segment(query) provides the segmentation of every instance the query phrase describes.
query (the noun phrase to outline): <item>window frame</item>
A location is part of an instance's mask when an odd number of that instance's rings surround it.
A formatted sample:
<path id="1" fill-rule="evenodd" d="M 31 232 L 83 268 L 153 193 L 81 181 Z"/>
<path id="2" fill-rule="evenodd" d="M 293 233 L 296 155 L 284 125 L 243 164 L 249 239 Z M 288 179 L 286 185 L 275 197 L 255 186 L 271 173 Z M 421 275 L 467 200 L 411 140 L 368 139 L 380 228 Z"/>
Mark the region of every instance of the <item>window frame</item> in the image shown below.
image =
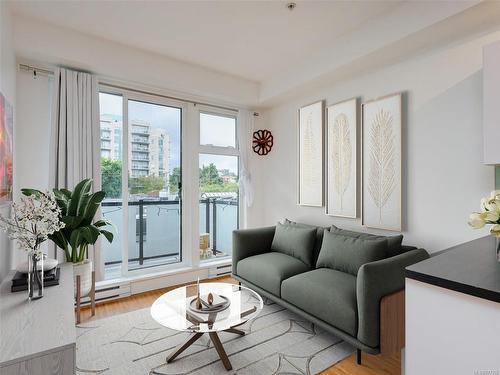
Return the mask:
<path id="1" fill-rule="evenodd" d="M 199 158 L 201 154 L 217 155 L 224 156 L 230 156 L 237 157 L 238 181 L 240 177 L 241 161 L 239 142 L 239 128 L 238 113 L 236 112 L 212 107 L 204 105 L 198 105 L 197 107 L 198 137 L 197 141 L 198 147 L 197 159 L 198 161 L 198 172 L 197 187 L 199 188 Z M 208 114 L 223 117 L 235 119 L 235 147 L 229 146 L 202 145 L 200 133 L 201 127 L 201 114 Z M 241 216 L 243 212 L 241 208 L 241 187 L 239 184 L 238 189 L 237 212 L 237 228 L 239 228 L 243 218 Z M 210 263 L 219 261 L 222 259 L 230 259 L 229 256 L 225 258 L 219 258 L 205 259 L 201 261 L 198 256 L 198 261 L 201 262 L 205 265 L 210 265 Z M 197 228 L 199 228 L 199 210 L 197 214 Z M 199 190 L 198 191 L 198 198 L 200 195 Z M 199 236 L 197 229 L 196 234 Z"/>
<path id="2" fill-rule="evenodd" d="M 186 222 L 190 210 L 186 201 L 185 187 L 191 182 L 186 180 L 188 174 L 184 173 L 189 167 L 187 162 L 189 155 L 184 155 L 184 150 L 188 148 L 187 121 L 188 103 L 180 100 L 165 98 L 160 95 L 138 92 L 132 89 L 118 88 L 107 85 L 104 83 L 99 83 L 98 92 L 105 94 L 118 95 L 122 97 L 122 137 L 121 141 L 123 158 L 122 163 L 122 208 L 123 212 L 122 221 L 122 229 L 121 233 L 122 239 L 121 267 L 121 277 L 131 277 L 165 271 L 170 271 L 191 266 L 193 262 L 192 252 L 187 250 L 192 248 L 192 242 L 190 234 L 187 231 L 190 224 Z M 181 110 L 180 126 L 181 130 L 180 155 L 181 173 L 182 188 L 180 192 L 180 245 L 179 253 L 180 261 L 168 264 L 149 266 L 137 269 L 129 269 L 129 249 L 128 245 L 129 233 L 128 221 L 129 209 L 129 195 L 128 178 L 129 162 L 128 158 L 130 141 L 128 107 L 129 100 L 176 108 Z"/>

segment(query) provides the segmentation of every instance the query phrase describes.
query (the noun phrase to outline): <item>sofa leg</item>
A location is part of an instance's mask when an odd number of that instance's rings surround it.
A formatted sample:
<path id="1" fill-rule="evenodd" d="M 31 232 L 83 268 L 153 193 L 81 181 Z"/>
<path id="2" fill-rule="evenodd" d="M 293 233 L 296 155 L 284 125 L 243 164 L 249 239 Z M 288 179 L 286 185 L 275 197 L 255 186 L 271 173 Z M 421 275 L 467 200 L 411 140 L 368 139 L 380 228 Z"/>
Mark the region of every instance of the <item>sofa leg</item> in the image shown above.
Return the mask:
<path id="1" fill-rule="evenodd" d="M 362 363 L 362 351 L 359 349 L 357 349 L 357 365 L 361 365 Z"/>

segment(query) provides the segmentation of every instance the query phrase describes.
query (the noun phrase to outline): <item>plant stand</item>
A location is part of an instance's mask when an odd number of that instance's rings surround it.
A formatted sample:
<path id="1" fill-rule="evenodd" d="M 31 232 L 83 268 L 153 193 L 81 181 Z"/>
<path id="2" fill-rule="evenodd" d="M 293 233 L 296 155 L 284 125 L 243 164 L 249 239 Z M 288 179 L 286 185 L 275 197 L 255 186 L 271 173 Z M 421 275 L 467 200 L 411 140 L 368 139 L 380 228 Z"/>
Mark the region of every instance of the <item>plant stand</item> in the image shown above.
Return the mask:
<path id="1" fill-rule="evenodd" d="M 81 284 L 80 275 L 76 275 L 76 284 L 77 288 L 76 297 L 76 323 L 80 325 L 81 319 L 81 298 L 86 296 L 81 296 L 80 286 Z M 91 316 L 95 316 L 95 271 L 92 271 L 92 284 L 90 292 L 88 296 L 89 296 L 91 304 Z"/>

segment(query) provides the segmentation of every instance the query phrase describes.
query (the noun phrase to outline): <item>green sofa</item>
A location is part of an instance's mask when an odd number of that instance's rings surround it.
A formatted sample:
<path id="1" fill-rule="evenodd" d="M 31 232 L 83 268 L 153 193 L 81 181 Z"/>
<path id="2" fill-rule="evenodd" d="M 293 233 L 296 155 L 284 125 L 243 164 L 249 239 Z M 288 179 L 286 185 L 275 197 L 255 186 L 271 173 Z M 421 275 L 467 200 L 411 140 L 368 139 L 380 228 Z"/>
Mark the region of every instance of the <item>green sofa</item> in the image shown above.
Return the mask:
<path id="1" fill-rule="evenodd" d="M 284 232 L 283 225 L 278 224 L 282 240 L 292 242 L 286 245 L 295 250 L 287 252 L 274 251 L 276 226 L 255 229 L 235 230 L 233 236 L 232 273 L 235 279 L 261 294 L 350 343 L 358 349 L 358 363 L 361 363 L 361 351 L 373 354 L 380 354 L 380 302 L 382 297 L 404 289 L 404 271 L 405 267 L 428 258 L 428 254 L 425 250 L 401 245 L 402 236 L 385 237 L 343 230 L 335 227 L 326 228 L 288 222 L 284 225 L 294 225 L 304 228 L 314 229 L 314 237 L 311 243 L 307 239 L 297 244 L 292 232 Z M 350 261 L 331 250 L 328 254 L 330 259 L 325 259 L 326 250 L 322 251 L 324 232 L 330 247 L 334 246 L 342 247 L 343 242 L 367 244 L 373 247 L 382 240 L 387 248 L 383 256 L 376 249 L 372 252 L 377 260 L 363 264 L 363 251 L 355 252 L 344 251 L 343 255 L 357 257 L 358 267 L 342 269 L 342 264 L 331 264 L 340 261 Z M 348 239 L 347 237 L 369 240 L 369 242 Z M 301 249 L 296 246 L 307 247 L 310 249 Z M 307 231 L 301 234 L 310 235 Z"/>

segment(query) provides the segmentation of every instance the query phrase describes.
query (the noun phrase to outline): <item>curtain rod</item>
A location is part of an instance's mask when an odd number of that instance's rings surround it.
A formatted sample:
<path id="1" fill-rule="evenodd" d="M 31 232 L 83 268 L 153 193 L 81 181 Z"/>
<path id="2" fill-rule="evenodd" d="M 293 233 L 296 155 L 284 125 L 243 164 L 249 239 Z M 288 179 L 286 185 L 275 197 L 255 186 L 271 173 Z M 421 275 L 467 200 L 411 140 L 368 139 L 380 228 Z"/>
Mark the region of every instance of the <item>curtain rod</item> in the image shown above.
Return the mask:
<path id="1" fill-rule="evenodd" d="M 196 105 L 202 105 L 214 108 L 235 112 L 239 112 L 238 109 L 222 106 L 207 103 L 199 102 L 187 99 L 171 96 L 155 93 L 143 90 L 135 89 L 127 87 L 104 82 L 100 82 L 101 86 L 124 90 L 143 94 L 152 95 L 168 99 L 181 101 L 189 103 Z M 19 66 L 20 69 L 25 71 L 32 72 L 35 74 L 39 73 L 45 74 L 49 76 L 54 74 L 53 71 L 24 64 L 20 63 Z"/>
<path id="2" fill-rule="evenodd" d="M 54 73 L 53 71 L 41 68 L 39 68 L 24 64 L 19 64 L 19 68 L 22 70 L 30 72 L 29 71 L 35 72 L 33 73 L 35 74 L 40 73 L 48 75 L 53 75 Z"/>

